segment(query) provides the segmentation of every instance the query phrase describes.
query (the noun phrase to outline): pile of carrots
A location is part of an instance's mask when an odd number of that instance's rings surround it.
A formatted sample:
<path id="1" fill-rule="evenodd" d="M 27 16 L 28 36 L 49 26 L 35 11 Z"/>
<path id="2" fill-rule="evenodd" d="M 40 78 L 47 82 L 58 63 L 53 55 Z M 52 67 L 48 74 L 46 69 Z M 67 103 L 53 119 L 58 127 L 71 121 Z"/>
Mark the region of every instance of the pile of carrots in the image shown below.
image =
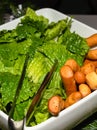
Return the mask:
<path id="1" fill-rule="evenodd" d="M 60 113 L 59 112 L 68 107 L 77 102 L 91 93 L 95 90 L 97 89 L 97 49 L 92 49 L 90 50 L 89 50 L 84 61 L 83 66 L 79 66 L 79 65 L 74 59 L 70 59 L 66 61 L 66 62 L 60 69 L 60 74 L 63 84 L 65 90 L 67 95 L 67 97 L 64 101 L 61 96 L 57 95 L 54 96 L 49 99 L 48 104 L 48 109 L 51 114 L 56 116 Z M 90 48 L 97 46 L 97 34 L 94 34 L 87 38 L 86 39 L 87 43 Z"/>

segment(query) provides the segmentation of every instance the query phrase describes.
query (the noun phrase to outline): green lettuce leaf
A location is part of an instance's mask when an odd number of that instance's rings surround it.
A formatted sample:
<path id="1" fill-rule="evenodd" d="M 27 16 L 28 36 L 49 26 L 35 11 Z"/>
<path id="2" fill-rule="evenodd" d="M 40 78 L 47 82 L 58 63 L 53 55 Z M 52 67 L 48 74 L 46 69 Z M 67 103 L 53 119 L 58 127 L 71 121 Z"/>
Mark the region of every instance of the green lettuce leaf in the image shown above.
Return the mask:
<path id="1" fill-rule="evenodd" d="M 29 25 L 29 21 L 38 31 L 43 32 L 44 32 L 44 30 L 48 27 L 49 21 L 48 19 L 41 15 L 38 16 L 35 12 L 35 11 L 30 8 L 27 8 L 27 9 L 26 13 L 24 17 L 21 21 L 22 23 L 26 23 L 27 24 L 28 23 Z"/>
<path id="2" fill-rule="evenodd" d="M 0 73 L 0 79 L 1 93 L 2 101 L 5 107 L 8 103 L 12 102 L 14 97 L 18 82 L 19 78 L 20 77 L 16 75 L 12 75 L 11 73 Z"/>
<path id="3" fill-rule="evenodd" d="M 63 20 L 61 20 L 56 23 L 53 24 L 53 26 L 47 27 L 49 28 L 45 31 L 44 36 L 45 34 L 45 39 L 46 41 L 49 40 L 53 39 L 61 35 L 66 28 L 68 27 L 68 29 L 70 24 L 71 26 L 71 19 L 70 21 L 67 19 Z"/>

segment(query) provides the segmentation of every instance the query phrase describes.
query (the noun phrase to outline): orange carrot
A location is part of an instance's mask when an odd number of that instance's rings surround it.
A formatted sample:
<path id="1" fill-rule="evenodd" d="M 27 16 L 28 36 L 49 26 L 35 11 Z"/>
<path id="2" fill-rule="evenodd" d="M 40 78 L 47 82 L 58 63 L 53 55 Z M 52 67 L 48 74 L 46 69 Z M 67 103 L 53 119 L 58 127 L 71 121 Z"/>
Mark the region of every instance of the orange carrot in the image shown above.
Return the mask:
<path id="1" fill-rule="evenodd" d="M 86 63 L 88 64 L 84 64 L 81 68 L 81 72 L 85 74 L 85 75 L 96 70 L 96 68 L 93 63 Z"/>
<path id="2" fill-rule="evenodd" d="M 86 84 L 80 84 L 79 87 L 79 91 L 82 95 L 83 98 L 90 94 L 91 92 L 91 91 L 90 87 Z"/>
<path id="3" fill-rule="evenodd" d="M 97 60 L 93 60 L 85 59 L 84 63 L 82 64 L 84 65 L 88 63 L 90 63 L 94 64 L 95 67 L 97 67 Z"/>
<path id="4" fill-rule="evenodd" d="M 97 46 L 97 33 L 95 34 L 94 34 L 87 38 L 86 39 L 88 46 L 91 47 Z"/>
<path id="5" fill-rule="evenodd" d="M 95 71 L 97 74 L 97 67 Z"/>
<path id="6" fill-rule="evenodd" d="M 79 84 L 85 83 L 86 79 L 85 78 L 85 74 L 84 73 L 80 71 L 76 71 L 74 75 L 75 81 Z"/>
<path id="7" fill-rule="evenodd" d="M 74 92 L 68 96 L 65 103 L 64 104 L 65 109 L 66 108 L 72 105 L 82 99 L 82 96 L 80 92 L 79 91 L 75 91 L 77 92 Z"/>
<path id="8" fill-rule="evenodd" d="M 48 102 L 48 109 L 51 114 L 57 116 L 58 115 L 60 111 L 64 109 L 64 100 L 62 99 L 63 98 L 57 95 L 52 97 L 51 97 Z"/>
<path id="9" fill-rule="evenodd" d="M 89 50 L 86 56 L 87 59 L 93 60 L 97 60 L 97 49 L 93 49 L 95 50 Z"/>
<path id="10" fill-rule="evenodd" d="M 64 108 L 66 108 L 70 106 L 70 105 L 67 99 L 64 101 Z M 70 95 L 69 94 L 69 96 L 70 96 Z"/>
<path id="11" fill-rule="evenodd" d="M 77 87 L 76 84 L 74 77 L 74 73 L 72 69 L 69 67 L 71 66 L 65 65 L 62 67 L 61 67 L 60 71 L 60 75 L 65 89 L 66 91 L 67 96 L 68 96 L 73 92 L 77 91 Z"/>
<path id="12" fill-rule="evenodd" d="M 83 65 L 90 63 L 91 63 L 91 60 L 90 60 L 86 58 L 83 63 Z"/>
<path id="13" fill-rule="evenodd" d="M 92 72 L 86 75 L 86 82 L 92 90 L 96 90 L 97 88 L 97 75 L 95 71 L 93 72 Z"/>
<path id="14" fill-rule="evenodd" d="M 80 67 L 78 63 L 77 64 L 76 60 L 72 59 L 70 59 L 66 61 L 65 65 L 67 65 L 71 67 L 74 72 L 75 72 L 80 69 Z"/>
<path id="15" fill-rule="evenodd" d="M 68 107 L 80 100 L 82 97 L 81 93 L 77 91 L 75 92 L 74 92 L 68 96 L 66 100 L 63 100 L 62 97 L 61 97 L 58 95 L 53 96 L 49 99 L 48 104 L 48 110 L 52 115 L 56 116 L 60 113 L 59 112 Z"/>

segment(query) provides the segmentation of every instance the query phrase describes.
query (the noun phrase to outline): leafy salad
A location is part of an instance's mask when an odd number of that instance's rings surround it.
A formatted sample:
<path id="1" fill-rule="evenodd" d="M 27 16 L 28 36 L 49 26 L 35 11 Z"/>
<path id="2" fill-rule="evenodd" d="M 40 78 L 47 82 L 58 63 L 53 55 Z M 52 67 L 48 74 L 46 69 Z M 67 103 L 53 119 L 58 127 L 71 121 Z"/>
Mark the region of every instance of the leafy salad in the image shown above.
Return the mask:
<path id="1" fill-rule="evenodd" d="M 15 120 L 22 120 L 33 98 L 44 78 L 47 73 L 50 69 L 56 58 L 58 61 L 58 65 L 56 71 L 55 71 L 53 76 L 44 93 L 41 100 L 36 108 L 30 123 L 29 122 L 30 126 L 39 124 L 40 123 L 46 120 L 51 117 L 51 115 L 48 111 L 47 102 L 48 104 L 48 99 L 54 95 L 59 95 L 65 99 L 66 98 L 66 94 L 64 88 L 63 88 L 61 79 L 59 73 L 60 68 L 66 61 L 68 59 L 72 58 L 76 60 L 80 66 L 83 64 L 83 59 L 84 61 L 85 56 L 89 49 L 89 47 L 87 44 L 85 39 L 74 32 L 71 32 L 70 29 L 72 25 L 72 19 L 67 18 L 61 20 L 57 22 L 51 22 L 50 24 L 49 19 L 48 19 L 43 16 L 38 16 L 35 11 L 30 8 L 28 8 L 25 15 L 24 16 L 18 24 L 15 29 L 11 30 L 4 30 L 0 31 L 0 109 L 6 113 L 9 114 L 12 104 L 15 93 L 22 70 L 25 61 L 26 55 L 28 52 L 29 54 L 29 59 L 26 70 L 26 75 L 24 79 L 21 91 L 17 100 L 15 110 L 12 118 Z"/>

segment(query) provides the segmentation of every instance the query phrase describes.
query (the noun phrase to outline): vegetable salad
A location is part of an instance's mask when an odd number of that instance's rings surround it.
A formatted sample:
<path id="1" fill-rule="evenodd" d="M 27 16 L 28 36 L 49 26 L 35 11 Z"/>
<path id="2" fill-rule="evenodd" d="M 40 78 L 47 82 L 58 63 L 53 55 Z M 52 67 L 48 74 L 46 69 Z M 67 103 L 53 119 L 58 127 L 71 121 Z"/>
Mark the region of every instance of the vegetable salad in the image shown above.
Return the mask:
<path id="1" fill-rule="evenodd" d="M 49 23 L 49 19 L 48 19 L 43 16 L 38 16 L 35 12 L 35 11 L 30 8 L 28 8 L 25 15 L 24 16 L 18 24 L 15 29 L 11 30 L 4 30 L 0 31 L 0 109 L 6 113 L 8 114 L 11 108 L 13 100 L 18 83 L 22 70 L 25 60 L 26 54 L 29 53 L 29 59 L 28 64 L 26 70 L 26 75 L 21 89 L 20 94 L 17 100 L 15 110 L 12 118 L 15 120 L 22 120 L 33 98 L 44 78 L 46 74 L 50 69 L 56 58 L 58 61 L 58 65 L 56 71 L 55 71 L 50 83 L 48 85 L 43 95 L 41 100 L 35 110 L 32 118 L 30 122 L 29 123 L 30 126 L 39 124 L 40 123 L 46 120 L 51 117 L 51 115 L 48 111 L 47 103 L 50 98 L 54 95 L 59 95 L 64 99 L 66 98 L 66 94 L 64 89 L 62 83 L 59 73 L 60 68 L 67 60 L 71 58 L 75 59 L 80 66 L 82 65 L 85 57 L 89 49 L 89 47 L 87 44 L 85 39 L 74 32 L 71 32 L 70 29 L 72 25 L 72 19 L 63 19 L 57 22 L 58 23 L 54 22 Z"/>

